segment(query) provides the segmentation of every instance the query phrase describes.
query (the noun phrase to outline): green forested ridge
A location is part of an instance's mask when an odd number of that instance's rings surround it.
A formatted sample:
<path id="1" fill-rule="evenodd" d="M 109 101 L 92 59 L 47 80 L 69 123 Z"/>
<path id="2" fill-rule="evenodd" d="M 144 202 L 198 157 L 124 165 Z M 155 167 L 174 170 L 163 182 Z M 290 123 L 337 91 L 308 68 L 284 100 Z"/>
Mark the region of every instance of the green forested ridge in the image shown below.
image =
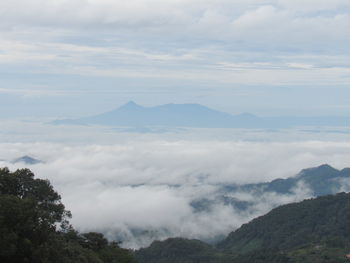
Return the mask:
<path id="1" fill-rule="evenodd" d="M 190 263 L 203 262 L 262 263 L 299 263 L 318 262 L 322 263 L 331 262 L 350 262 L 345 255 L 350 253 L 350 194 L 341 193 L 336 195 L 325 196 L 279 207 L 264 216 L 255 219 L 233 232 L 215 248 L 211 247 L 206 248 L 205 244 L 201 244 L 198 250 L 198 241 L 178 239 L 176 243 L 167 241 L 154 243 L 148 248 L 139 250 L 136 255 L 139 263 L 169 263 L 186 262 Z"/>
<path id="2" fill-rule="evenodd" d="M 315 199 L 311 199 L 298 203 L 281 206 L 264 215 L 253 220 L 249 223 L 244 225 L 236 231 L 231 233 L 227 238 L 218 245 L 218 248 L 227 249 L 233 252 L 239 251 L 242 252 L 247 252 L 252 250 L 265 248 L 290 249 L 313 242 L 317 242 L 334 236 L 342 238 L 346 241 L 350 241 L 350 194 L 341 193 L 336 195 L 323 196 Z"/>
<path id="3" fill-rule="evenodd" d="M 140 263 L 269 263 L 335 263 L 350 262 L 345 255 L 350 253 L 350 194 L 343 193 L 315 198 L 292 204 L 285 205 L 274 209 L 269 213 L 253 220 L 232 233 L 224 240 L 215 247 L 200 241 L 174 238 L 163 241 L 154 241 L 150 247 L 133 252 L 120 248 L 117 243 L 107 241 L 102 234 L 93 232 L 80 234 L 69 225 L 70 214 L 61 202 L 61 198 L 47 180 L 34 179 L 34 175 L 28 169 L 24 169 L 11 172 L 6 168 L 0 170 L 0 262 L 13 263 L 21 262 L 38 263 L 45 262 L 49 263 L 53 262 L 72 263 L 76 262 L 99 263 L 130 263 L 138 261 Z"/>
<path id="4" fill-rule="evenodd" d="M 29 169 L 24 169 L 18 170 L 12 173 L 6 167 L 0 170 L 0 262 L 13 263 L 27 262 L 30 263 L 54 262 L 65 263 L 82 262 L 93 263 L 116 262 L 124 263 L 135 262 L 129 251 L 119 248 L 117 244 L 112 242 L 108 242 L 101 233 L 90 233 L 80 234 L 70 226 L 68 220 L 71 215 L 65 208 L 61 201 L 61 197 L 54 190 L 49 181 L 38 179 L 34 179 L 34 175 Z"/>
<path id="5" fill-rule="evenodd" d="M 197 240 L 192 240 L 180 238 L 170 238 L 164 241 L 156 241 L 152 243 L 150 247 L 138 250 L 135 254 L 136 258 L 139 262 L 144 262 L 165 263 L 169 262 L 176 263 L 203 263 L 226 262 L 230 262 L 231 255 L 226 254 L 219 251 L 213 247 L 201 241 Z"/>
<path id="6" fill-rule="evenodd" d="M 156 241 L 156 248 L 152 245 L 148 248 L 142 249 L 136 252 L 136 258 L 139 263 L 200 263 L 285 263 L 345 263 L 350 261 L 346 256 L 350 251 L 350 247 L 337 244 L 331 244 L 326 241 L 321 241 L 316 244 L 312 243 L 308 245 L 288 250 L 268 249 L 258 249 L 244 254 L 236 253 L 232 253 L 215 248 L 201 249 L 197 250 L 198 241 L 181 239 L 176 239 L 176 242 L 167 240 L 162 242 Z"/>

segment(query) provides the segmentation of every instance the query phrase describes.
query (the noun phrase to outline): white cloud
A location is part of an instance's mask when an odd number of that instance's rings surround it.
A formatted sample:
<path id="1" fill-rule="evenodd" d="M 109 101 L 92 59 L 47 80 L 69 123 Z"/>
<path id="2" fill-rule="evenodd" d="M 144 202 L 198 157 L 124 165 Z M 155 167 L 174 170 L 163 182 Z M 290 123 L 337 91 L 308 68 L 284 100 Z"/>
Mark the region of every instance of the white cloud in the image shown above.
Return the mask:
<path id="1" fill-rule="evenodd" d="M 332 10 L 336 10 L 340 8 L 350 7 L 350 3 L 346 0 L 336 0 L 332 1 L 322 0 L 278 0 L 277 3 L 285 8 L 301 12 L 313 12 L 322 10 L 327 11 Z"/>
<path id="2" fill-rule="evenodd" d="M 245 13 L 239 17 L 234 21 L 234 26 L 241 28 L 245 30 L 253 28 L 259 28 L 259 29 L 267 27 L 271 27 L 275 26 L 273 23 L 276 18 L 275 17 L 277 14 L 277 9 L 273 6 L 263 6 L 253 11 L 249 11 Z M 278 19 L 282 18 L 282 16 Z"/>
<path id="3" fill-rule="evenodd" d="M 0 20 L 3 26 L 8 25 L 14 28 L 33 28 L 37 27 L 72 30 L 79 34 L 87 31 L 99 36 L 99 32 L 102 27 L 104 32 L 109 32 L 103 37 L 112 38 L 120 34 L 128 42 L 139 37 L 147 42 L 155 39 L 167 42 L 180 41 L 185 37 L 189 45 L 193 39 L 199 38 L 205 41 L 218 39 L 226 41 L 248 41 L 254 39 L 259 44 L 264 43 L 269 46 L 283 43 L 291 46 L 300 45 L 309 46 L 308 37 L 323 37 L 321 44 L 333 40 L 337 41 L 348 39 L 349 17 L 349 4 L 344 1 L 317 1 L 317 5 L 314 1 L 295 2 L 291 1 L 228 1 L 224 0 L 214 1 L 161 1 L 155 0 L 149 1 L 139 0 L 124 2 L 126 1 L 85 1 L 81 0 L 71 1 L 56 1 L 28 0 L 24 6 L 21 0 L 14 1 L 1 1 L 0 10 L 3 10 Z M 317 10 L 327 10 L 326 14 L 317 12 Z M 332 36 L 332 38 L 325 38 L 325 36 Z M 272 40 L 277 43 L 268 43 Z M 132 35 L 127 33 L 132 31 Z"/>
<path id="4" fill-rule="evenodd" d="M 1 93 L 6 94 L 12 94 L 24 97 L 28 97 L 33 98 L 33 97 L 52 96 L 57 96 L 64 95 L 65 93 L 65 91 L 61 90 L 53 90 L 49 88 L 45 87 L 30 87 L 30 88 L 23 89 L 25 88 L 20 89 L 8 88 L 0 88 L 0 95 Z"/>
<path id="5" fill-rule="evenodd" d="M 49 179 L 62 196 L 64 204 L 73 212 L 72 223 L 82 231 L 96 230 L 105 232 L 111 238 L 125 238 L 125 246 L 135 247 L 148 244 L 155 239 L 178 236 L 208 240 L 222 236 L 258 215 L 265 213 L 277 205 L 301 200 L 312 195 L 306 186 L 302 185 L 296 188 L 293 194 L 285 195 L 267 193 L 257 198 L 255 193 L 236 193 L 231 196 L 240 200 L 254 202 L 250 210 L 242 212 L 221 203 L 216 203 L 207 211 L 195 212 L 191 206 L 191 202 L 203 198 L 215 199 L 220 186 L 235 183 L 257 182 L 270 180 L 278 177 L 285 178 L 294 175 L 302 169 L 328 163 L 338 168 L 347 167 L 350 154 L 350 144 L 342 142 L 327 142 L 315 141 L 269 143 L 261 142 L 162 140 L 151 140 L 133 136 L 127 142 L 107 145 L 73 145 L 54 143 L 9 143 L 0 145 L 1 166 L 7 165 L 12 169 L 26 166 L 22 164 L 12 164 L 7 161 L 26 154 L 45 161 L 45 163 L 29 166 L 38 177 Z M 150 232 L 141 234 L 145 230 Z"/>
<path id="6" fill-rule="evenodd" d="M 94 1 L 80 0 L 70 1 L 60 0 L 56 1 L 28 0 L 25 5 L 19 0 L 0 2 L 1 41 L 0 64 L 10 72 L 33 74 L 60 74 L 64 76 L 91 76 L 116 79 L 129 78 L 152 81 L 179 80 L 190 84 L 202 82 L 210 83 L 214 86 L 237 85 L 332 85 L 346 85 L 350 84 L 349 71 L 349 50 L 347 44 L 350 40 L 350 7 L 346 1 L 312 1 L 260 1 L 256 0 L 246 1 L 209 0 L 173 1 L 144 0 L 122 1 Z M 234 65 L 234 73 L 230 65 Z"/>
<path id="7" fill-rule="evenodd" d="M 274 58 L 276 61 L 266 59 L 247 62 L 242 62 L 239 54 L 232 54 L 230 59 L 227 52 L 209 49 L 185 49 L 178 52 L 154 51 L 127 48 L 122 46 L 109 47 L 96 47 L 80 44 L 52 43 L 33 43 L 29 41 L 7 40 L 0 40 L 0 46 L 5 52 L 0 54 L 0 63 L 4 66 L 15 66 L 28 67 L 27 72 L 34 74 L 38 73 L 72 75 L 121 78 L 121 77 L 159 79 L 180 80 L 194 81 L 198 80 L 224 84 L 259 85 L 259 84 L 270 85 L 273 79 L 273 85 L 300 84 L 326 85 L 328 84 L 345 85 L 350 83 L 350 67 L 346 61 L 339 64 L 339 56 L 331 56 L 326 59 L 330 65 L 325 65 L 324 56 L 318 59 L 289 56 L 278 56 Z M 245 55 L 247 58 L 255 55 Z M 309 59 L 314 59 L 311 64 Z M 24 92 L 33 93 L 29 90 Z"/>
<path id="8" fill-rule="evenodd" d="M 138 85 L 151 86 L 143 79 L 163 79 L 172 84 L 176 80 L 185 80 L 188 85 L 207 83 L 216 88 L 240 85 L 295 86 L 338 86 L 350 84 L 349 44 L 350 38 L 350 2 L 346 0 L 236 0 L 147 0 L 70 0 L 14 0 L 0 2 L 0 65 L 4 72 L 10 72 L 17 80 L 16 73 L 58 75 L 68 75 L 141 79 Z M 316 134 L 301 134 L 310 141 L 280 143 L 215 141 L 198 138 L 197 131 L 191 131 L 192 141 L 186 136 L 169 135 L 171 140 L 156 139 L 158 135 L 136 138 L 104 130 L 102 135 L 92 127 L 82 130 L 72 127 L 64 131 L 70 131 L 70 141 L 102 141 L 109 145 L 74 146 L 65 144 L 37 143 L 0 144 L 0 159 L 10 160 L 28 153 L 47 162 L 32 167 L 37 176 L 50 179 L 63 196 L 64 202 L 74 215 L 73 223 L 82 230 L 105 230 L 111 237 L 117 233 L 130 239 L 127 247 L 149 243 L 149 234 L 136 240 L 132 230 L 148 229 L 158 238 L 179 235 L 204 239 L 226 233 L 255 215 L 263 213 L 275 205 L 304 197 L 309 194 L 305 189 L 290 196 L 265 195 L 250 214 L 241 214 L 229 207 L 218 204 L 210 212 L 194 213 L 189 204 L 194 199 L 215 194 L 219 184 L 263 181 L 293 175 L 303 168 L 328 163 L 340 168 L 348 166 L 350 143 L 315 141 Z M 1 141 L 16 141 L 26 131 L 26 141 L 50 141 L 52 136 L 58 141 L 66 141 L 68 137 L 55 127 L 46 128 L 45 133 L 39 132 L 36 125 L 22 124 L 20 129 L 12 130 L 12 123 L 2 123 Z M 26 88 L 1 85 L 0 94 L 13 94 L 26 97 L 59 95 L 77 92 L 69 83 L 63 82 L 62 88 L 26 83 Z M 271 134 L 264 136 L 255 131 L 234 131 L 251 140 L 271 140 Z M 274 140 L 290 136 L 287 131 L 272 134 Z M 8 165 L 13 169 L 20 166 L 1 161 L 1 165 Z M 89 90 L 98 92 L 102 89 L 98 86 Z M 342 134 L 341 140 L 346 141 L 348 134 Z M 123 85 L 112 85 L 116 91 Z M 46 83 L 45 76 L 40 81 Z M 333 95 L 331 87 L 328 94 Z M 290 97 L 286 95 L 289 104 Z"/>

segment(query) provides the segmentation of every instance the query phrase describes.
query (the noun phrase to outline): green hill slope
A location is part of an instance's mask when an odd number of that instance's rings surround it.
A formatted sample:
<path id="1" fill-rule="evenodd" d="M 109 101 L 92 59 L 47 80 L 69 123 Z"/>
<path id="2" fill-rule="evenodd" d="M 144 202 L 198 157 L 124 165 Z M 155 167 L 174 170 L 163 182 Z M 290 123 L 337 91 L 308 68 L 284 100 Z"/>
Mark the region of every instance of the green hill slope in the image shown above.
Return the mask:
<path id="1" fill-rule="evenodd" d="M 0 169 L 0 262 L 39 262 L 58 262 L 125 263 L 132 263 L 136 260 L 140 263 L 259 263 L 341 263 L 350 262 L 345 255 L 350 254 L 350 194 L 343 193 L 320 197 L 278 207 L 267 214 L 251 221 L 232 233 L 216 247 L 211 246 L 201 241 L 176 238 L 155 242 L 149 247 L 134 252 L 135 259 L 130 251 L 120 248 L 116 243 L 107 241 L 102 234 L 93 232 L 80 234 L 71 227 L 68 222 L 70 215 L 61 202 L 61 198 L 47 180 L 34 179 L 34 175 L 27 169 L 18 170 L 13 173 L 6 169 Z"/>
<path id="2" fill-rule="evenodd" d="M 34 179 L 34 175 L 29 169 L 24 169 L 18 170 L 12 173 L 6 168 L 0 169 L 0 262 L 13 263 L 98 263 L 132 263 L 136 262 L 129 251 L 121 248 L 114 242 L 108 242 L 102 234 L 93 232 L 80 234 L 69 225 L 70 212 L 66 211 L 59 194 L 54 190 L 49 181 L 38 179 Z"/>
<path id="3" fill-rule="evenodd" d="M 345 256 L 350 253 L 350 194 L 342 193 L 335 195 L 330 195 L 278 207 L 267 214 L 253 220 L 232 233 L 215 248 L 198 241 L 181 239 L 174 239 L 161 242 L 155 242 L 148 248 L 137 251 L 137 258 L 140 263 L 175 263 L 179 262 L 194 263 L 200 262 L 221 263 L 227 262 L 238 263 L 299 263 L 316 262 L 325 263 L 333 262 L 337 263 L 350 262 Z"/>
<path id="4" fill-rule="evenodd" d="M 198 240 L 191 240 L 180 238 L 171 238 L 162 242 L 158 241 L 153 242 L 149 248 L 141 249 L 135 253 L 136 259 L 140 262 L 167 263 L 167 262 L 180 263 L 204 263 L 225 262 L 229 262 L 229 256 L 220 252 L 213 247 L 205 243 Z"/>
<path id="5" fill-rule="evenodd" d="M 350 194 L 341 193 L 333 196 L 325 196 L 314 199 L 306 200 L 299 203 L 285 205 L 274 209 L 266 215 L 255 219 L 249 223 L 244 225 L 236 231 L 231 233 L 225 240 L 217 246 L 221 249 L 229 250 L 232 252 L 238 252 L 243 253 L 258 249 L 270 248 L 283 250 L 290 249 L 305 245 L 314 242 L 318 242 L 334 236 L 343 238 L 348 242 L 350 239 Z"/>

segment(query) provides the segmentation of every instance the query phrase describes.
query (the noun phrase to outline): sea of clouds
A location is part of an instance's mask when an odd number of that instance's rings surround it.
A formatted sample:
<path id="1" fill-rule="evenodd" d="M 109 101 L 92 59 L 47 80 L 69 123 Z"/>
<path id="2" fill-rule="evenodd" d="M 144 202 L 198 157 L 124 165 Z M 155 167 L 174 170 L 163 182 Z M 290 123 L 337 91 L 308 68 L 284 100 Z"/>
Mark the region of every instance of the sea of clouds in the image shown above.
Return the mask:
<path id="1" fill-rule="evenodd" d="M 276 178 L 285 178 L 295 175 L 303 168 L 312 167 L 327 163 L 339 169 L 349 166 L 350 154 L 350 143 L 342 141 L 308 140 L 304 141 L 289 140 L 276 142 L 270 141 L 255 141 L 206 138 L 194 140 L 188 138 L 184 135 L 167 139 L 166 135 L 118 134 L 123 140 L 115 140 L 110 143 L 98 143 L 98 135 L 90 142 L 75 144 L 60 141 L 46 142 L 30 141 L 0 143 L 0 167 L 7 166 L 12 170 L 28 166 L 40 178 L 49 179 L 56 189 L 62 196 L 63 202 L 73 215 L 71 222 L 79 231 L 101 231 L 111 239 L 122 241 L 124 247 L 136 248 L 149 245 L 153 240 L 177 236 L 212 241 L 220 239 L 239 226 L 281 204 L 298 201 L 313 196 L 306 185 L 300 185 L 295 188 L 292 194 L 280 195 L 270 192 L 258 197 L 253 193 L 231 193 L 232 197 L 242 201 L 248 201 L 252 203 L 249 209 L 241 210 L 220 202 L 213 203 L 208 209 L 197 210 L 190 204 L 201 199 L 213 200 L 221 194 L 220 190 L 223 185 L 240 184 L 269 181 Z M 14 163 L 10 161 L 27 154 L 44 162 L 30 166 L 23 163 Z"/>
<path id="2" fill-rule="evenodd" d="M 299 108 L 302 113 L 313 111 L 344 113 L 348 108 L 345 91 L 350 84 L 349 48 L 350 0 L 236 0 L 175 0 L 57 0 L 53 1 L 39 0 L 0 1 L 0 67 L 3 75 L 0 93 L 2 97 L 0 115 L 11 120 L 11 113 L 20 116 L 87 114 L 86 107 L 94 111 L 98 108 L 95 103 L 103 108 L 135 95 L 143 101 L 206 100 L 210 105 L 215 99 L 223 105 L 236 105 L 237 109 L 261 109 L 274 105 L 285 110 Z M 62 196 L 64 204 L 73 213 L 72 224 L 81 231 L 102 231 L 111 239 L 123 241 L 123 246 L 135 248 L 148 245 L 152 240 L 178 236 L 212 241 L 224 236 L 242 224 L 280 204 L 301 200 L 312 195 L 305 185 L 298 185 L 291 194 L 281 196 L 270 192 L 258 197 L 251 193 L 232 193 L 239 200 L 254 202 L 251 208 L 243 211 L 219 202 L 202 211 L 197 210 L 190 204 L 203 198 L 215 200 L 224 185 L 268 181 L 278 177 L 285 178 L 297 174 L 301 169 L 327 163 L 339 169 L 349 166 L 350 154 L 349 129 L 311 130 L 236 130 L 198 129 L 141 133 L 128 133 L 102 127 L 59 127 L 28 122 L 0 121 L 0 166 L 7 166 L 12 170 L 28 166 L 40 178 L 48 178 Z M 35 165 L 15 164 L 10 161 L 27 154 L 44 162 Z M 93 78 L 112 78 L 105 83 Z M 344 190 L 350 183 L 344 182 Z"/>

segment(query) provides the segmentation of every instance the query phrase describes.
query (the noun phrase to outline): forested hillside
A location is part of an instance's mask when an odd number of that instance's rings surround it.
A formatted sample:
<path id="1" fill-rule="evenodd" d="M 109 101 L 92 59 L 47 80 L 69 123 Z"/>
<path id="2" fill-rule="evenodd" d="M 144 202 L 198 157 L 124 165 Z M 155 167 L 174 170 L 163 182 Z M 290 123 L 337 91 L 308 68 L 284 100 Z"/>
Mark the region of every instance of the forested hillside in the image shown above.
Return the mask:
<path id="1" fill-rule="evenodd" d="M 12 173 L 6 168 L 0 170 L 0 262 L 13 263 L 25 262 L 32 263 L 52 262 L 53 263 L 71 263 L 75 262 L 98 263 L 111 263 L 115 262 L 122 263 L 131 263 L 135 261 L 128 251 L 119 247 L 116 243 L 107 241 L 102 234 L 93 232 L 81 234 L 74 230 L 69 224 L 70 212 L 66 210 L 64 206 L 61 202 L 61 196 L 55 191 L 48 180 L 34 179 L 34 175 L 30 170 L 26 169 L 18 170 Z"/>
<path id="2" fill-rule="evenodd" d="M 217 246 L 222 249 L 227 249 L 233 252 L 244 253 L 258 249 L 273 249 L 286 250 L 295 248 L 312 243 L 316 243 L 335 238 L 345 244 L 350 241 L 350 194 L 341 193 L 334 196 L 325 196 L 314 199 L 306 200 L 302 202 L 293 204 L 288 204 L 274 209 L 266 215 L 255 219 L 249 223 L 244 225 L 236 231 L 231 233 L 225 240 Z"/>
<path id="3" fill-rule="evenodd" d="M 215 247 L 200 241 L 174 238 L 163 241 L 156 241 L 149 247 L 132 252 L 119 247 L 117 243 L 108 241 L 102 234 L 93 232 L 80 234 L 69 224 L 70 212 L 65 209 L 60 196 L 47 180 L 35 179 L 33 174 L 28 168 L 11 172 L 6 168 L 2 168 L 0 172 L 0 262 L 15 263 L 19 262 L 38 263 L 44 262 L 53 263 L 59 262 L 68 263 L 78 262 L 97 263 L 117 262 L 122 263 L 214 263 L 276 263 L 350 262 L 347 256 L 350 252 L 350 194 L 343 193 L 320 197 L 278 207 L 267 214 L 251 221 L 232 233 Z"/>
<path id="4" fill-rule="evenodd" d="M 325 196 L 279 207 L 264 216 L 255 219 L 233 232 L 215 248 L 201 244 L 198 250 L 199 241 L 185 240 L 155 242 L 148 248 L 139 251 L 135 254 L 140 263 L 169 263 L 186 262 L 190 263 L 203 262 L 215 262 L 252 263 L 256 262 L 263 263 L 272 263 L 333 262 L 350 262 L 346 255 L 350 253 L 350 194 L 342 193 L 335 195 Z"/>

